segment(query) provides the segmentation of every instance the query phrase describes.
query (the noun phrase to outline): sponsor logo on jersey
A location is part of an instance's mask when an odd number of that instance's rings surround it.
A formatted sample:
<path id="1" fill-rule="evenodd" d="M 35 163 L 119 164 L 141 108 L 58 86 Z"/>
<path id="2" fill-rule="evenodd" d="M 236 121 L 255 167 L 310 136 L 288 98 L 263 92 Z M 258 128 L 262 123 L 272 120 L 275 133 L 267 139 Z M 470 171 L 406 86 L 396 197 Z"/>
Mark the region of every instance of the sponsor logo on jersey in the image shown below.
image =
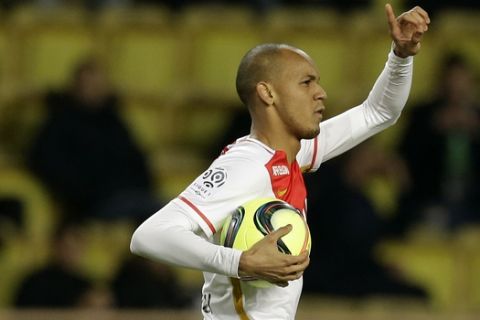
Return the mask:
<path id="1" fill-rule="evenodd" d="M 203 175 L 198 178 L 194 182 L 191 186 L 195 194 L 199 195 L 203 198 L 206 198 L 214 194 L 216 190 L 222 186 L 226 182 L 227 176 L 227 172 L 222 168 L 217 167 L 215 168 L 211 168 L 204 172 Z"/>
<path id="2" fill-rule="evenodd" d="M 272 167 L 272 172 L 274 176 L 279 176 L 286 175 L 290 174 L 288 167 L 285 165 L 275 165 L 273 166 Z"/>
<path id="3" fill-rule="evenodd" d="M 286 188 L 282 188 L 284 189 L 279 189 L 276 191 L 276 195 L 280 198 L 284 196 L 287 193 L 288 189 Z"/>

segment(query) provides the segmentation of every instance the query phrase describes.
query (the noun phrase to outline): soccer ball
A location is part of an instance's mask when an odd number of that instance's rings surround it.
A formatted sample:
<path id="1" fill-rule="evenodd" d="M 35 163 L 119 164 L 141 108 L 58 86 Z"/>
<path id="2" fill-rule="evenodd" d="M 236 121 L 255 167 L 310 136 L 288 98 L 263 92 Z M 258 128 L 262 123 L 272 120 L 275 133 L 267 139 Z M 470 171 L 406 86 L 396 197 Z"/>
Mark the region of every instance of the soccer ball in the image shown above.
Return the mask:
<path id="1" fill-rule="evenodd" d="M 292 229 L 289 233 L 278 240 L 277 244 L 278 250 L 286 254 L 295 255 L 299 255 L 305 248 L 310 253 L 311 245 L 311 239 L 308 227 L 302 213 L 286 202 L 275 198 L 260 198 L 249 201 L 238 207 L 224 222 L 220 238 L 220 243 L 224 246 L 246 251 L 266 235 L 288 224 L 292 224 Z M 273 284 L 263 280 L 250 280 L 245 282 L 256 287 L 268 287 Z"/>

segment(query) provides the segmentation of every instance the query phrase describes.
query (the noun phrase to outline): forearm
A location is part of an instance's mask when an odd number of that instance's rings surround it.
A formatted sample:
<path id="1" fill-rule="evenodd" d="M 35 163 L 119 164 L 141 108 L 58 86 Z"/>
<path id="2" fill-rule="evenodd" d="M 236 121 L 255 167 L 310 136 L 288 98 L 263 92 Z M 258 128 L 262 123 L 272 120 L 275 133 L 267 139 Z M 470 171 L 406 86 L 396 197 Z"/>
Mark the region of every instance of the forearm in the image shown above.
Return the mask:
<path id="1" fill-rule="evenodd" d="M 130 248 L 133 253 L 150 259 L 164 262 L 183 267 L 191 268 L 203 271 L 222 274 L 227 276 L 234 277 L 238 277 L 238 268 L 241 252 L 237 250 L 213 244 L 209 242 L 199 235 L 200 229 L 196 223 L 183 213 L 175 205 L 170 203 L 143 223 L 135 232 L 132 237 Z"/>
<path id="2" fill-rule="evenodd" d="M 322 156 L 316 158 L 323 162 L 341 154 L 391 125 L 397 120 L 407 100 L 411 85 L 412 71 L 412 58 L 403 59 L 395 56 L 391 51 L 389 57 L 384 69 L 375 83 L 367 99 L 361 104 L 345 112 L 322 123 L 319 140 Z M 320 161 L 314 165 L 315 170 L 319 166 Z"/>
<path id="3" fill-rule="evenodd" d="M 397 57 L 393 52 L 389 52 L 389 57 L 384 69 L 378 78 L 368 97 L 362 105 L 365 119 L 369 128 L 380 126 L 386 127 L 396 122 L 400 115 L 407 101 L 412 83 L 413 61 L 413 57 L 403 58 Z"/>

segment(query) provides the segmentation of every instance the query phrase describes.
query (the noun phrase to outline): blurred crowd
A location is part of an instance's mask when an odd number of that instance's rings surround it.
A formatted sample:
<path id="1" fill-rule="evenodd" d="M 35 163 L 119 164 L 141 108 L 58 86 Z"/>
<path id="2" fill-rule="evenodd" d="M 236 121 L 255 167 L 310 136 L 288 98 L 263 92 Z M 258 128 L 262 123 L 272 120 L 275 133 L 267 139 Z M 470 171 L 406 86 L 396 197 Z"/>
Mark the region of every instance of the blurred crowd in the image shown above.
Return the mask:
<path id="1" fill-rule="evenodd" d="M 144 5 L 159 5 L 166 6 L 174 10 L 180 10 L 187 6 L 202 4 L 241 5 L 247 5 L 261 12 L 278 7 L 282 7 L 315 6 L 329 8 L 344 11 L 363 9 L 367 8 L 375 2 L 371 0 L 232 0 L 228 1 L 224 0 L 24 0 L 20 1 L 12 0 L 0 0 L 0 4 L 4 9 L 9 9 L 19 4 L 32 3 L 47 7 L 51 7 L 65 5 L 80 5 L 93 10 L 114 6 L 121 7 Z M 433 0 L 417 1 L 405 0 L 405 7 L 421 6 L 433 15 L 439 10 L 456 8 L 465 9 L 480 8 L 478 1 L 472 0 L 445 0 L 439 1 Z"/>
<path id="2" fill-rule="evenodd" d="M 369 140 L 352 151 L 323 165 L 317 174 L 306 176 L 309 193 L 308 217 L 314 245 L 310 266 L 305 275 L 305 291 L 312 293 L 356 297 L 379 295 L 405 296 L 426 299 L 429 294 L 420 285 L 409 281 L 377 259 L 374 254 L 375 246 L 384 239 L 393 238 L 401 239 L 413 228 L 420 224 L 447 234 L 468 225 L 480 223 L 480 108 L 478 101 L 479 75 L 461 54 L 454 52 L 446 54 L 439 66 L 435 95 L 417 105 L 408 105 L 402 119 L 405 129 L 395 150 L 386 150 Z M 50 307 L 187 308 L 193 306 L 199 293 L 186 291 L 172 268 L 128 255 L 127 247 L 120 267 L 109 282 L 99 284 L 82 274 L 80 258 L 85 248 L 84 231 L 93 220 L 108 223 L 123 221 L 136 225 L 160 208 L 165 201 L 154 189 L 147 156 L 138 145 L 119 113 L 123 96 L 113 90 L 101 62 L 90 57 L 79 62 L 72 74 L 71 81 L 63 90 L 45 92 L 42 99 L 47 115 L 32 140 L 25 155 L 26 165 L 30 173 L 38 179 L 55 201 L 58 216 L 51 242 L 51 256 L 48 263 L 33 271 L 17 284 L 12 305 L 19 307 Z M 232 108 L 231 120 L 226 130 L 205 152 L 205 157 L 215 157 L 226 144 L 249 132 L 249 116 L 244 108 Z M 382 214 L 366 191 L 369 183 L 379 177 L 395 188 L 395 203 L 388 215 Z M 24 202 L 14 197 L 2 197 L 0 201 L 0 233 L 7 223 L 20 231 L 23 226 Z M 356 8 L 369 5 L 371 1 L 321 1 L 253 0 L 247 2 L 264 9 L 273 6 L 298 4 Z M 107 0 L 78 1 L 92 8 L 108 5 L 130 5 L 140 3 L 159 3 L 163 1 Z M 477 1 L 425 1 L 425 6 L 433 11 L 452 6 L 478 6 Z M 197 1 L 192 1 L 171 0 L 164 3 L 177 9 Z M 53 6 L 65 1 L 36 0 L 44 6 Z M 3 0 L 1 5 L 7 9 L 18 2 Z M 4 240 L 0 234 L 0 249 Z"/>
<path id="3" fill-rule="evenodd" d="M 179 285 L 176 276 L 171 268 L 129 255 L 127 245 L 124 249 L 124 259 L 110 283 L 100 285 L 82 273 L 81 266 L 87 244 L 86 234 L 89 224 L 96 222 L 111 223 L 121 221 L 137 225 L 162 206 L 162 200 L 154 193 L 151 172 L 147 164 L 146 156 L 134 140 L 119 113 L 120 97 L 111 90 L 105 70 L 98 60 L 89 57 L 79 62 L 73 73 L 71 84 L 65 89 L 45 93 L 44 100 L 47 116 L 31 143 L 25 156 L 27 168 L 44 186 L 56 204 L 58 215 L 51 241 L 51 256 L 48 263 L 35 270 L 19 283 L 12 304 L 17 307 L 42 307 L 55 308 L 78 307 L 159 308 L 177 308 L 189 306 L 193 301 Z M 20 234 L 22 226 L 22 203 L 20 199 L 8 198 L 0 200 L 0 217 L 17 226 Z"/>

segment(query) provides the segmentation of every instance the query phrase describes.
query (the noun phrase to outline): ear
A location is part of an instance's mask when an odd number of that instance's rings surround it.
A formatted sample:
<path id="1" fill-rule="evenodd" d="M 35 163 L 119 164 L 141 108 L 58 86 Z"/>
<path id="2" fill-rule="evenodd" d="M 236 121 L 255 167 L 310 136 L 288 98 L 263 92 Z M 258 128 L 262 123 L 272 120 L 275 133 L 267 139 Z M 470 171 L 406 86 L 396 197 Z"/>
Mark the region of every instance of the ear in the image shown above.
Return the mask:
<path id="1" fill-rule="evenodd" d="M 257 83 L 256 88 L 256 92 L 259 97 L 264 103 L 268 105 L 272 105 L 274 100 L 271 86 L 267 83 L 262 81 L 262 82 Z"/>

